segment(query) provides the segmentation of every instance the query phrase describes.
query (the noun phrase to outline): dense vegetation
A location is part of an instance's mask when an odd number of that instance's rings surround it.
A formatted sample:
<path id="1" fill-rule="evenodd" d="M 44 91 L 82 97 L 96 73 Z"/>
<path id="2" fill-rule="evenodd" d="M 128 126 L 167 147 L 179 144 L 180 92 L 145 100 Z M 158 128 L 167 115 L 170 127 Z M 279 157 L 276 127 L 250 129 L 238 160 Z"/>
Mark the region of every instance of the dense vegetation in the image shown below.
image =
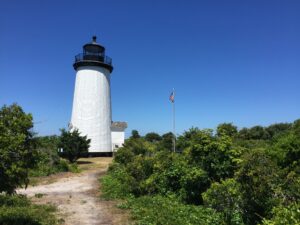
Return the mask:
<path id="1" fill-rule="evenodd" d="M 33 115 L 24 113 L 21 107 L 15 104 L 14 104 L 9 107 L 3 106 L 0 111 L 0 193 L 5 192 L 9 194 L 13 193 L 16 187 L 28 184 L 28 169 L 34 165 L 34 153 L 35 155 L 34 147 L 32 139 L 33 135 L 31 128 L 33 127 L 32 116 Z"/>
<path id="2" fill-rule="evenodd" d="M 48 205 L 37 205 L 31 204 L 29 200 L 25 197 L 16 195 L 12 196 L 4 195 L 0 195 L 0 224 L 7 225 L 54 225 L 59 223 L 55 218 L 53 214 L 56 210 L 55 207 Z"/>
<path id="3" fill-rule="evenodd" d="M 71 164 L 66 160 L 60 157 L 58 150 L 58 148 L 60 141 L 60 136 L 52 135 L 54 136 L 48 136 L 36 137 L 34 138 L 35 146 L 35 163 L 29 171 L 29 176 L 32 177 L 48 176 L 55 173 L 71 171 L 72 172 L 78 172 L 78 168 L 76 164 Z"/>
<path id="4" fill-rule="evenodd" d="M 43 176 L 47 176 L 54 173 L 67 171 L 78 172 L 77 165 L 73 163 L 78 159 L 78 157 L 81 153 L 86 152 L 90 141 L 85 137 L 81 137 L 78 131 L 68 131 L 62 130 L 62 134 L 60 137 L 56 136 L 37 137 L 32 130 L 33 126 L 33 119 L 31 114 L 25 113 L 21 107 L 15 103 L 9 106 L 4 105 L 0 110 L 0 224 L 20 225 L 51 224 L 57 223 L 52 214 L 56 209 L 51 206 L 38 206 L 31 204 L 27 197 L 15 195 L 15 190 L 19 187 L 26 187 L 30 181 L 30 177 Z M 63 148 L 65 151 L 59 153 L 58 148 Z M 59 156 L 69 158 L 69 162 Z"/>
<path id="5" fill-rule="evenodd" d="M 203 130 L 192 128 L 177 138 L 176 154 L 172 152 L 172 134 L 170 133 L 161 136 L 153 132 L 141 137 L 136 130 L 115 155 L 114 162 L 109 169 L 108 175 L 101 179 L 103 195 L 108 198 L 125 199 L 120 207 L 131 209 L 132 214 L 138 224 L 206 224 L 247 225 L 263 224 L 267 225 L 288 224 L 300 224 L 300 119 L 292 123 L 279 123 L 266 127 L 258 126 L 240 129 L 229 123 L 220 124 L 215 131 L 207 129 Z"/>
<path id="6" fill-rule="evenodd" d="M 69 162 L 73 163 L 77 161 L 81 156 L 86 155 L 87 155 L 91 140 L 86 137 L 88 136 L 81 136 L 79 131 L 75 129 L 71 132 L 63 129 L 61 131 L 61 136 L 59 141 L 58 146 L 62 151 L 59 153 L 61 157 L 65 158 L 69 160 Z"/>

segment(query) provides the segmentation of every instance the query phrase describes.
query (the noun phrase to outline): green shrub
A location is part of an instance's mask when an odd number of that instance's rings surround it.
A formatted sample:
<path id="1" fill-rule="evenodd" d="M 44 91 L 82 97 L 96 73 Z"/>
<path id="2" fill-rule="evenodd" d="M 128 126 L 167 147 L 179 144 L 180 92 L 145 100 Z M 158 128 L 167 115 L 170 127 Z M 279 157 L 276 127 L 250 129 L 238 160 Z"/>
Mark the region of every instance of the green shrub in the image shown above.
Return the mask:
<path id="1" fill-rule="evenodd" d="M 180 190 L 181 186 L 180 185 L 180 180 L 184 173 L 183 167 L 184 168 L 187 166 L 186 161 L 179 155 L 171 153 L 167 151 L 160 151 L 153 155 L 153 172 L 146 180 L 142 182 L 143 187 L 147 192 L 149 194 L 157 194 L 166 195 L 171 192 L 174 193 Z"/>
<path id="2" fill-rule="evenodd" d="M 126 169 L 127 174 L 132 178 L 132 182 L 137 185 L 133 186 L 131 190 L 132 192 L 135 196 L 139 196 L 145 194 L 147 194 L 147 190 L 144 185 L 145 180 L 148 179 L 153 172 L 153 158 L 151 157 L 144 156 L 140 155 L 136 155 L 131 163 L 127 164 Z"/>
<path id="3" fill-rule="evenodd" d="M 138 225 L 199 225 L 203 224 L 208 225 L 220 225 L 224 224 L 223 221 L 222 216 L 211 209 L 206 208 L 199 206 L 186 205 L 179 202 L 176 199 L 159 196 L 143 196 L 143 197 L 132 199 L 127 202 L 127 207 L 131 209 L 132 215 Z"/>
<path id="4" fill-rule="evenodd" d="M 236 175 L 236 179 L 239 183 L 241 187 L 241 190 L 244 202 L 244 209 L 246 213 L 243 214 L 244 218 L 244 222 L 247 224 L 256 224 L 261 222 L 262 218 L 269 216 L 273 207 L 280 203 L 276 193 L 278 187 L 282 180 L 280 178 L 280 171 L 276 164 L 272 161 L 265 151 L 260 149 L 256 150 L 255 149 L 248 153 L 243 156 L 243 161 L 239 170 Z"/>
<path id="5" fill-rule="evenodd" d="M 67 168 L 64 164 L 64 167 L 62 168 L 66 168 L 68 169 L 64 171 L 68 171 L 74 173 L 79 173 L 81 171 L 78 166 L 77 163 L 69 163 L 69 162 L 65 160 L 62 160 L 59 162 L 67 164 Z"/>
<path id="6" fill-rule="evenodd" d="M 112 199 L 121 198 L 125 198 L 130 196 L 134 185 L 133 179 L 126 172 L 124 167 L 116 163 L 114 164 L 109 169 L 108 174 L 104 176 L 100 179 L 101 185 L 102 197 Z"/>
<path id="7" fill-rule="evenodd" d="M 30 205 L 30 201 L 28 200 L 26 196 L 22 195 L 13 195 L 9 196 L 5 195 L 0 195 L 0 206 L 12 207 L 16 206 L 23 207 L 28 206 Z"/>
<path id="8" fill-rule="evenodd" d="M 240 149 L 234 149 L 232 146 L 232 137 L 226 136 L 224 132 L 222 136 L 215 136 L 212 130 L 200 130 L 196 128 L 193 128 L 188 131 L 178 138 L 178 144 L 182 150 L 190 164 L 199 167 L 207 172 L 208 175 L 212 181 L 219 181 L 233 176 L 237 165 L 236 164 L 237 160 L 240 156 Z"/>
<path id="9" fill-rule="evenodd" d="M 201 195 L 209 186 L 210 181 L 205 171 L 199 168 L 195 167 L 187 167 L 184 172 L 185 172 L 183 176 L 181 177 L 180 182 L 181 188 L 179 192 L 180 194 L 181 199 L 185 202 L 189 204 L 194 204 L 198 205 L 203 203 L 202 197 Z"/>
<path id="10" fill-rule="evenodd" d="M 210 207 L 223 214 L 226 224 L 231 225 L 240 225 L 244 224 L 242 219 L 243 213 L 243 208 L 244 206 L 239 183 L 232 178 L 221 181 L 221 183 L 216 182 L 212 184 L 210 188 L 206 192 L 202 194 L 204 201 L 204 205 Z"/>
<path id="11" fill-rule="evenodd" d="M 115 154 L 114 159 L 115 162 L 121 164 L 126 165 L 128 163 L 132 162 L 134 155 L 134 154 L 131 149 L 124 147 L 123 147 L 119 149 L 118 150 Z"/>
<path id="12" fill-rule="evenodd" d="M 67 160 L 59 158 L 57 159 L 59 160 L 54 162 L 56 163 L 51 163 L 48 161 L 46 161 L 42 160 L 38 162 L 36 167 L 30 170 L 30 171 L 29 175 L 32 177 L 49 176 L 49 175 L 61 172 L 69 172 L 78 173 L 79 171 L 79 169 L 76 163 L 69 163 Z"/>
<path id="13" fill-rule="evenodd" d="M 23 185 L 27 185 L 29 181 L 28 176 L 28 169 L 32 167 L 35 163 L 34 156 L 34 151 L 32 139 L 33 134 L 31 129 L 33 126 L 33 119 L 31 114 L 26 114 L 21 107 L 16 104 L 12 104 L 14 105 L 8 106 L 4 105 L 0 110 L 0 193 L 3 192 L 10 194 L 14 193 L 15 189 Z"/>
<path id="14" fill-rule="evenodd" d="M 300 201 L 300 171 L 299 154 L 300 120 L 291 125 L 279 124 L 268 129 L 258 126 L 238 132 L 232 124 L 221 124 L 215 134 L 212 130 L 200 130 L 194 127 L 177 138 L 178 153 L 173 153 L 164 147 L 164 135 L 161 140 L 147 137 L 148 141 L 141 137 L 128 139 L 124 146 L 117 153 L 113 164 L 110 168 L 108 175 L 102 178 L 102 186 L 106 197 L 129 199 L 122 207 L 129 207 L 137 220 L 137 224 L 201 224 L 254 225 L 263 222 L 269 225 L 281 219 L 290 222 L 289 218 L 295 218 L 300 209 L 279 207 L 290 205 Z"/>
<path id="15" fill-rule="evenodd" d="M 29 202 L 26 197 L 22 196 L 14 196 L 0 195 L 0 224 L 3 225 L 53 225 L 58 224 L 54 214 L 55 210 L 56 211 L 55 207 L 47 205 L 34 205 Z"/>
<path id="16" fill-rule="evenodd" d="M 276 207 L 272 210 L 272 214 L 273 216 L 270 220 L 264 219 L 263 221 L 263 225 L 299 225 L 300 223 L 300 204 L 298 203 L 294 203 L 290 205 L 285 207 L 286 206 L 282 206 Z"/>
<path id="17" fill-rule="evenodd" d="M 115 155 L 115 162 L 126 165 L 128 163 L 132 161 L 133 156 L 142 155 L 151 155 L 155 150 L 156 145 L 152 143 L 148 142 L 141 138 L 130 138 L 125 141 L 124 146 L 117 151 Z"/>
<path id="18" fill-rule="evenodd" d="M 61 136 L 58 143 L 58 147 L 63 151 L 59 153 L 61 157 L 68 159 L 71 163 L 73 163 L 77 161 L 79 157 L 80 157 L 87 154 L 88 153 L 88 149 L 90 145 L 91 140 L 86 137 L 88 136 L 81 136 L 80 132 L 76 129 L 72 131 L 66 131 L 65 129 L 61 129 Z"/>

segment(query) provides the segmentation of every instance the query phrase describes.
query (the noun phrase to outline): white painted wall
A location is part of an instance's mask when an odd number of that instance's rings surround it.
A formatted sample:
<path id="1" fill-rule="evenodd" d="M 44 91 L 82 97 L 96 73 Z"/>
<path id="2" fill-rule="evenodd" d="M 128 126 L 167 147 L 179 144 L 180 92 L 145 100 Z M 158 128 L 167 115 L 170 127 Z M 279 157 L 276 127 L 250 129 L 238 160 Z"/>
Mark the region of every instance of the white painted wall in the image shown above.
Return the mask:
<path id="1" fill-rule="evenodd" d="M 71 123 L 72 129 L 77 128 L 82 135 L 87 135 L 91 140 L 89 152 L 112 152 L 111 125 L 110 79 L 110 72 L 105 68 L 94 66 L 84 66 L 77 69 L 75 87 Z"/>
<path id="2" fill-rule="evenodd" d="M 113 151 L 117 151 L 117 149 L 123 146 L 125 138 L 125 134 L 124 129 L 116 130 L 118 129 L 113 129 L 111 133 L 112 137 L 112 147 Z M 116 146 L 117 144 L 118 148 Z"/>

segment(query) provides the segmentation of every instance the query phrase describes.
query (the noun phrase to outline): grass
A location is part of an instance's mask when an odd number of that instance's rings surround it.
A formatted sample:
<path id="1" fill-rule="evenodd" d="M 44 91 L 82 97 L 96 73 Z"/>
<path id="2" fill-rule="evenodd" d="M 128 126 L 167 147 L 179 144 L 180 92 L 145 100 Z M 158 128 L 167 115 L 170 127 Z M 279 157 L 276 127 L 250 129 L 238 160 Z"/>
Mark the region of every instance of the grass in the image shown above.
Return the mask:
<path id="1" fill-rule="evenodd" d="M 93 157 L 89 158 L 81 158 L 77 161 L 78 167 L 81 171 L 89 170 L 94 169 L 105 169 L 109 163 L 110 164 L 112 161 L 112 157 Z"/>
<path id="2" fill-rule="evenodd" d="M 12 196 L 4 195 L 0 195 L 0 224 L 3 225 L 54 225 L 59 224 L 59 221 L 55 218 L 54 213 L 56 212 L 56 208 L 51 205 L 35 205 L 30 202 L 25 196 L 17 195 Z"/>
<path id="3" fill-rule="evenodd" d="M 80 158 L 77 162 L 76 164 L 66 164 L 67 168 L 66 172 L 60 172 L 58 171 L 54 173 L 48 175 L 41 172 L 35 171 L 35 176 L 31 176 L 30 179 L 29 185 L 34 186 L 36 186 L 40 184 L 50 184 L 55 182 L 62 177 L 71 176 L 72 174 L 70 173 L 78 173 L 83 172 L 87 170 L 98 169 L 105 169 L 108 165 L 108 164 L 112 162 L 112 158 L 110 157 L 95 157 L 91 158 Z M 68 174 L 70 175 L 65 175 Z"/>
<path id="4" fill-rule="evenodd" d="M 45 194 L 40 193 L 36 193 L 35 196 L 37 198 L 42 198 Z"/>

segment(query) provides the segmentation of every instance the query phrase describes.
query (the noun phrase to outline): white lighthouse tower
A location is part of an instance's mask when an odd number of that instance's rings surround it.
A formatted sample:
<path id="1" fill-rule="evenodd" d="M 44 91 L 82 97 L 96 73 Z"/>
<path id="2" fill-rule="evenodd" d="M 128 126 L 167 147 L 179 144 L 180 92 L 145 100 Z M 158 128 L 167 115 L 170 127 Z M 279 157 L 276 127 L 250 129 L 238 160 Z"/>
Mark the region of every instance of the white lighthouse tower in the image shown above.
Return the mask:
<path id="1" fill-rule="evenodd" d="M 83 52 L 75 56 L 75 62 L 73 66 L 76 71 L 76 79 L 73 103 L 72 116 L 71 118 L 70 129 L 78 129 L 81 135 L 86 135 L 91 141 L 89 151 L 89 153 L 103 153 L 112 152 L 111 125 L 112 121 L 111 110 L 110 81 L 110 74 L 113 69 L 111 58 L 107 57 L 105 54 L 105 48 L 96 42 L 96 36 L 94 36 L 91 43 L 85 44 L 83 47 Z"/>

